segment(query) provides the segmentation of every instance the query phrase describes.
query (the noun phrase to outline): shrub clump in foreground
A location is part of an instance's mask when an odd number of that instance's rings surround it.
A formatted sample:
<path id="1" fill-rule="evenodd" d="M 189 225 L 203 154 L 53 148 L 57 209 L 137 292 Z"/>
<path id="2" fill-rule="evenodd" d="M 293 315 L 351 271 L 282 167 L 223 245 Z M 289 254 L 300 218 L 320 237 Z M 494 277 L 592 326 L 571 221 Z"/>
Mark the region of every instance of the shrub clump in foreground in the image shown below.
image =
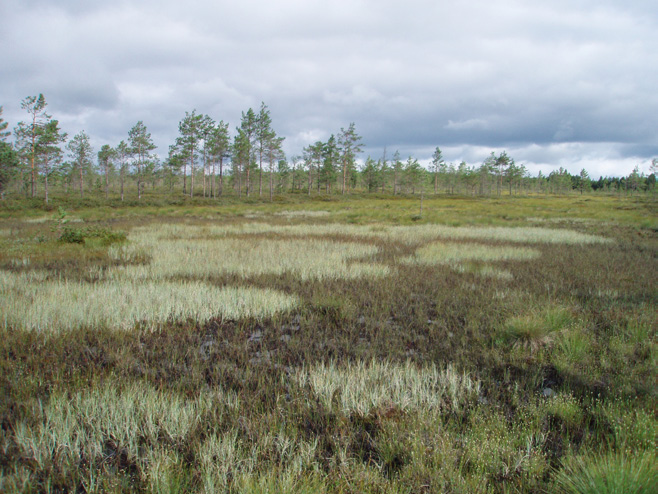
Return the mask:
<path id="1" fill-rule="evenodd" d="M 62 228 L 58 238 L 59 242 L 68 243 L 84 244 L 88 242 L 95 243 L 105 246 L 120 242 L 125 242 L 127 238 L 126 233 L 121 231 L 112 231 L 111 229 L 103 227 L 89 227 L 77 228 L 66 225 Z"/>

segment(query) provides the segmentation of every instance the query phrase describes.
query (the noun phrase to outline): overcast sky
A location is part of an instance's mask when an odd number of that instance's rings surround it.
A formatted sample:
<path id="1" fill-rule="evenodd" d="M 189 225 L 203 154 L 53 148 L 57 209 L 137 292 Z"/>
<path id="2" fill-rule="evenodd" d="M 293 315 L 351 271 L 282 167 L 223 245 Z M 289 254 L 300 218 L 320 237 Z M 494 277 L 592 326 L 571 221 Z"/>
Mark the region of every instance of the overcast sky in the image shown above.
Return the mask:
<path id="1" fill-rule="evenodd" d="M 364 154 L 379 158 L 386 146 L 389 157 L 397 149 L 405 159 L 410 154 L 424 162 L 438 145 L 448 161 L 479 165 L 490 153 L 505 150 L 534 174 L 564 167 L 575 174 L 585 167 L 592 177 L 628 175 L 636 165 L 648 173 L 651 158 L 658 157 L 658 3 L 654 0 L 405 0 L 284 0 L 136 0 L 130 1 L 60 0 L 0 0 L 0 104 L 11 127 L 28 116 L 19 106 L 24 97 L 44 93 L 49 111 L 70 136 L 85 129 L 97 151 L 102 144 L 116 145 L 139 119 L 146 124 L 163 158 L 177 135 L 179 120 L 192 109 L 230 123 L 232 131 L 239 123 L 241 112 L 265 102 L 270 109 L 275 131 L 286 138 L 284 149 L 289 156 L 354 122 L 366 146 Z"/>

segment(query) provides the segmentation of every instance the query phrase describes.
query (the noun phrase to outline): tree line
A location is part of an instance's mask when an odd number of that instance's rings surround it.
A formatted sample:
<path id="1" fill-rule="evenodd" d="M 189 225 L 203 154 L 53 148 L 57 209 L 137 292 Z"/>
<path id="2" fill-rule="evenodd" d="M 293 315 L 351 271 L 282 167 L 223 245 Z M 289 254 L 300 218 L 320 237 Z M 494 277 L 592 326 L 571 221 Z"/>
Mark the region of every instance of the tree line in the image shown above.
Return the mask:
<path id="1" fill-rule="evenodd" d="M 13 142 L 7 142 L 11 134 L 0 110 L 0 196 L 10 190 L 28 197 L 42 197 L 48 204 L 50 191 L 54 186 L 60 193 L 84 195 L 91 192 L 117 196 L 123 201 L 129 191 L 140 201 L 147 190 L 172 194 L 178 191 L 185 195 L 217 198 L 227 193 L 247 197 L 291 193 L 319 194 L 348 193 L 353 190 L 394 194 L 435 193 L 485 195 L 515 194 L 532 192 L 562 194 L 575 191 L 638 192 L 655 189 L 658 159 L 653 159 L 650 176 L 643 175 L 637 166 L 628 177 L 591 179 L 585 169 L 575 176 L 562 168 L 547 175 L 531 176 L 523 164 L 518 164 L 506 152 L 492 153 L 479 165 L 446 163 L 439 146 L 435 150 L 428 168 L 423 167 L 413 155 L 403 159 L 398 151 L 389 157 L 386 148 L 378 159 L 370 156 L 359 162 L 364 146 L 353 122 L 324 141 L 318 141 L 303 148 L 300 154 L 287 157 L 282 148 L 284 138 L 275 133 L 269 108 L 263 102 L 257 112 L 251 108 L 242 113 L 240 123 L 231 135 L 228 123 L 197 112 L 187 112 L 178 124 L 179 135 L 170 146 L 164 161 L 154 152 L 156 147 L 145 124 L 140 120 L 128 132 L 126 138 L 114 146 L 105 143 L 95 154 L 88 135 L 82 131 L 70 138 L 60 127 L 59 122 L 46 112 L 47 104 L 43 95 L 25 97 L 21 104 L 28 117 L 13 128 Z"/>

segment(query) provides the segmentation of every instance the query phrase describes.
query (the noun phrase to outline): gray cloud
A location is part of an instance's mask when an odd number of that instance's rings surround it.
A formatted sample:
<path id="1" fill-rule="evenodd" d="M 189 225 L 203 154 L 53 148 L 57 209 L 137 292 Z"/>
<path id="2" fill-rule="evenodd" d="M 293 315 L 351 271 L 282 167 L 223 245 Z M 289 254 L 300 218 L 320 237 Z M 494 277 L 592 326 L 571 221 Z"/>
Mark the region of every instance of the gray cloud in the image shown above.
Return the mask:
<path id="1" fill-rule="evenodd" d="M 342 0 L 329 3 L 318 0 L 246 0 L 242 2 L 148 0 L 137 2 L 6 0 L 0 8 L 0 41 L 3 47 L 3 70 L 0 76 L 0 102 L 11 125 L 24 118 L 19 102 L 26 96 L 44 92 L 51 112 L 71 135 L 85 128 L 97 147 L 105 143 L 116 144 L 139 119 L 145 121 L 163 157 L 176 136 L 178 121 L 192 108 L 238 126 L 241 112 L 264 101 L 270 106 L 276 130 L 285 137 L 287 154 L 299 153 L 304 145 L 329 136 L 354 121 L 371 154 L 379 156 L 385 147 L 427 160 L 435 146 L 441 146 L 449 160 L 479 163 L 493 150 L 506 149 L 535 170 L 564 166 L 574 173 L 586 165 L 591 174 L 626 174 L 637 164 L 645 166 L 658 151 L 658 53 L 658 8 L 651 1 L 639 0 L 627 5 L 611 0 L 561 0 L 542 2 L 469 0 L 465 2 Z"/>

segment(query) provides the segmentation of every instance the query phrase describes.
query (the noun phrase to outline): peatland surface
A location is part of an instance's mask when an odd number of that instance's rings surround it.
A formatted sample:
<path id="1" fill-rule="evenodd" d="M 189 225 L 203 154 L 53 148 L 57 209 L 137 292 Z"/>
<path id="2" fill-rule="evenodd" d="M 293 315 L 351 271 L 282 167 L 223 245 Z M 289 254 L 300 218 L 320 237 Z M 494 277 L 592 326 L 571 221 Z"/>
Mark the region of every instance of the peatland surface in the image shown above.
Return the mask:
<path id="1" fill-rule="evenodd" d="M 409 493 L 653 492 L 658 483 L 656 441 L 658 215 L 654 197 L 579 196 L 575 197 L 425 198 L 421 215 L 418 198 L 352 196 L 345 199 L 292 197 L 271 203 L 226 201 L 135 205 L 69 204 L 55 212 L 14 203 L 0 211 L 0 492 Z"/>

